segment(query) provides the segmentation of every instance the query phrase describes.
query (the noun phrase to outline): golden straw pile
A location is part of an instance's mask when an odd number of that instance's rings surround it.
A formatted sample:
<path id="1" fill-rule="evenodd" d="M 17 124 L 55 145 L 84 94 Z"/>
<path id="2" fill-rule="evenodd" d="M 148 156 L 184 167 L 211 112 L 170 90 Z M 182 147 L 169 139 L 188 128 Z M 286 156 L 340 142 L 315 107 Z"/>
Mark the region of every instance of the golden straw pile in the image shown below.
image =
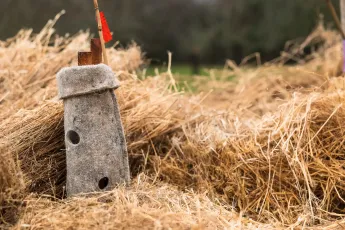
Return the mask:
<path id="1" fill-rule="evenodd" d="M 177 91 L 176 83 L 170 71 L 140 80 L 136 73 L 143 63 L 141 49 L 134 45 L 125 50 L 109 48 L 110 64 L 121 80 L 121 88 L 115 91 L 118 98 L 129 151 L 132 181 L 130 186 L 117 188 L 110 192 L 93 194 L 66 199 L 64 189 L 66 176 L 62 103 L 57 99 L 55 75 L 62 67 L 75 65 L 77 51 L 88 47 L 90 35 L 82 32 L 71 37 L 59 37 L 54 34 L 53 27 L 59 16 L 49 22 L 39 34 L 35 35 L 29 30 L 22 30 L 13 38 L 0 42 L 0 214 L 0 228 L 21 229 L 112 229 L 116 228 L 145 229 L 274 229 L 298 228 L 323 229 L 342 229 L 345 225 L 345 138 L 345 95 L 342 78 L 333 78 L 341 73 L 341 41 L 335 32 L 327 30 L 320 26 L 301 44 L 293 44 L 274 62 L 256 67 L 238 66 L 229 61 L 223 71 L 211 71 L 211 78 L 198 77 L 195 84 L 200 93 L 188 94 Z M 303 48 L 314 45 L 318 47 L 311 55 L 303 56 Z M 289 60 L 297 61 L 296 65 L 284 65 Z M 234 76 L 232 81 L 227 81 L 228 76 Z"/>

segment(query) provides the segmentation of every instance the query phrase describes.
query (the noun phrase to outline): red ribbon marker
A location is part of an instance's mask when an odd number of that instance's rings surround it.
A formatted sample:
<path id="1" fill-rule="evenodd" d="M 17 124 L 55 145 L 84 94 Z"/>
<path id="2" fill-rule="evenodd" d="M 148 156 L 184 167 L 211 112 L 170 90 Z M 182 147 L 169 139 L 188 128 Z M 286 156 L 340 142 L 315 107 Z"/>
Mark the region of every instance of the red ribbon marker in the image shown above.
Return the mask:
<path id="1" fill-rule="evenodd" d="M 107 21 L 103 12 L 100 12 L 101 22 L 102 26 L 102 30 L 104 39 L 105 44 L 106 43 L 110 42 L 113 38 L 108 25 Z"/>

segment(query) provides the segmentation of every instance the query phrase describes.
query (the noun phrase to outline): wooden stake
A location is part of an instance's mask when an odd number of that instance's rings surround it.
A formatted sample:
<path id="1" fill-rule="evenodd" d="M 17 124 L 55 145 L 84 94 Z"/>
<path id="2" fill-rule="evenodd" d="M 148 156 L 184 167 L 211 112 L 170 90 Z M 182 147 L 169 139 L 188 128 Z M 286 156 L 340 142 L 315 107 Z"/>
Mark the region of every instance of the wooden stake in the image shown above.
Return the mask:
<path id="1" fill-rule="evenodd" d="M 100 64 L 102 61 L 102 53 L 101 42 L 99 38 L 93 38 L 95 39 L 91 39 L 91 46 L 92 60 L 92 64 L 95 65 Z"/>
<path id="2" fill-rule="evenodd" d="M 340 4 L 341 18 L 342 30 L 345 31 L 345 0 L 340 0 Z"/>
<path id="3" fill-rule="evenodd" d="M 342 30 L 344 34 L 345 31 L 345 0 L 340 0 L 340 4 L 341 18 Z M 343 46 L 343 73 L 345 73 L 345 42 L 344 40 L 345 36 L 343 36 L 343 44 L 342 42 Z"/>
<path id="4" fill-rule="evenodd" d="M 80 66 L 91 65 L 92 63 L 92 53 L 90 52 L 78 52 L 78 66 Z"/>
<path id="5" fill-rule="evenodd" d="M 108 65 L 108 58 L 106 52 L 104 39 L 103 34 L 101 19 L 100 14 L 98 3 L 98 0 L 94 0 L 94 5 L 96 13 L 96 15 L 98 26 L 98 30 L 101 43 L 102 50 L 103 54 L 103 60 L 106 65 Z"/>
<path id="6" fill-rule="evenodd" d="M 341 34 L 342 38 L 345 39 L 345 34 L 339 18 L 333 5 L 331 1 L 332 0 L 326 0 L 329 8 L 331 12 L 333 18 L 338 29 Z M 344 0 L 341 0 L 341 5 L 343 1 Z"/>

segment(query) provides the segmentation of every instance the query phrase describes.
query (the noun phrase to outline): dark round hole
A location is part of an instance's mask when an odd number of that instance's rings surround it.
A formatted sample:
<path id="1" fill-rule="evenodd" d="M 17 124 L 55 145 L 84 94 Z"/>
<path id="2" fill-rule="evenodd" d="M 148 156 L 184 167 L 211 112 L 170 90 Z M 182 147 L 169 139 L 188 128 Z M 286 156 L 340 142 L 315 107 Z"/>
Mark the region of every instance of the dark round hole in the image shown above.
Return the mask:
<path id="1" fill-rule="evenodd" d="M 80 137 L 78 133 L 72 130 L 71 130 L 67 132 L 67 138 L 71 143 L 75 145 L 79 144 L 80 140 Z"/>
<path id="2" fill-rule="evenodd" d="M 109 178 L 107 177 L 105 177 L 101 179 L 98 184 L 99 188 L 103 190 L 104 189 L 108 186 L 109 180 Z"/>

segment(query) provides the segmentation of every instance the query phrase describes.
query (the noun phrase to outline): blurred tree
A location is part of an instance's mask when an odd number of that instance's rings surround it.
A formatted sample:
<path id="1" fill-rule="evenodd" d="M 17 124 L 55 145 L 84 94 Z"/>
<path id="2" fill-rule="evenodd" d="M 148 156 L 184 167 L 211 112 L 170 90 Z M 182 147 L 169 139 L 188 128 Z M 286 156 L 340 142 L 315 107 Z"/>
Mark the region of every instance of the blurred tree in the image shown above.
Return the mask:
<path id="1" fill-rule="evenodd" d="M 99 0 L 100 6 L 105 12 L 110 25 L 114 32 L 114 37 L 124 45 L 134 40 L 147 52 L 148 57 L 160 60 L 166 60 L 166 50 L 174 52 L 174 60 L 183 62 L 187 60 L 192 51 L 199 50 L 203 62 L 214 63 L 223 63 L 226 58 L 240 60 L 247 55 L 259 51 L 266 60 L 278 55 L 283 48 L 285 41 L 306 36 L 310 33 L 317 21 L 318 13 L 326 13 L 326 20 L 330 20 L 324 0 L 199 0 Z M 96 34 L 96 25 L 92 0 L 1 0 L 0 7 L 0 40 L 14 35 L 22 27 L 32 28 L 37 32 L 50 19 L 63 9 L 67 11 L 66 15 L 62 17 L 56 26 L 58 33 L 73 33 L 90 28 Z M 334 0 L 335 5 L 338 6 L 338 1 Z"/>

